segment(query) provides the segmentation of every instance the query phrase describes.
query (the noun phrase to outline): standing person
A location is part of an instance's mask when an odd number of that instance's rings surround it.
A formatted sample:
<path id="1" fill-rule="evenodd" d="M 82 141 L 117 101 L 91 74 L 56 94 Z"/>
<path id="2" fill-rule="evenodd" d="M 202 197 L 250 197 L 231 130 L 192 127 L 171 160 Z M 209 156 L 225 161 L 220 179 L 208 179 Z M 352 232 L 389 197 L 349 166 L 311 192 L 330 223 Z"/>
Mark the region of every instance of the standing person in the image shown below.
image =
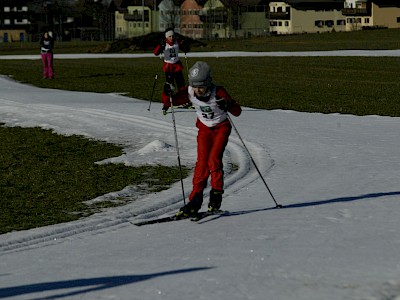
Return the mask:
<path id="1" fill-rule="evenodd" d="M 43 35 L 40 41 L 41 51 L 41 57 L 43 65 L 43 78 L 45 79 L 50 78 L 48 79 L 52 79 L 54 78 L 53 65 L 53 55 L 54 41 L 52 37 L 50 36 L 49 32 L 46 31 Z"/>
<path id="2" fill-rule="evenodd" d="M 189 202 L 178 211 L 176 217 L 184 217 L 195 216 L 201 207 L 203 200 L 203 192 L 207 185 L 208 178 L 211 177 L 211 188 L 208 207 L 209 211 L 220 210 L 222 199 L 222 194 L 224 193 L 223 170 L 223 154 L 231 132 L 232 126 L 227 115 L 228 112 L 235 116 L 241 115 L 241 106 L 233 100 L 224 87 L 212 84 L 211 70 L 208 64 L 198 60 L 189 71 L 189 85 L 181 89 L 174 95 L 170 84 L 166 83 L 162 95 L 162 99 L 164 107 L 169 107 L 171 98 L 174 105 L 180 105 L 191 102 L 195 109 L 197 114 L 196 127 L 198 128 L 197 143 L 197 159 L 192 182 L 193 188 L 189 197 Z"/>
<path id="3" fill-rule="evenodd" d="M 165 39 L 162 40 L 160 44 L 155 47 L 154 51 L 154 55 L 158 56 L 163 52 L 164 59 L 163 70 L 165 73 L 167 82 L 173 85 L 176 81 L 176 86 L 179 90 L 185 86 L 185 81 L 183 75 L 183 65 L 179 57 L 179 49 L 186 53 L 189 52 L 190 48 L 187 42 L 178 40 L 175 36 L 174 30 L 172 28 L 168 28 L 165 32 Z"/>

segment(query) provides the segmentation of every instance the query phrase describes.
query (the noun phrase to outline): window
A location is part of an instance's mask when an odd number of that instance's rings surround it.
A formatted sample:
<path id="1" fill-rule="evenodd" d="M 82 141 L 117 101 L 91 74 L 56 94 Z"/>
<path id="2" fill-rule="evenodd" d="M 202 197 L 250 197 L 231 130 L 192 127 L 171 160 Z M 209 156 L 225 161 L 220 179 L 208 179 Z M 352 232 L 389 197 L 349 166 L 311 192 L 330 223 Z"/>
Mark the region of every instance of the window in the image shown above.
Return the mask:
<path id="1" fill-rule="evenodd" d="M 325 25 L 329 27 L 333 27 L 334 25 L 334 21 L 332 20 L 327 20 L 326 22 L 325 20 Z"/>
<path id="2" fill-rule="evenodd" d="M 289 21 L 285 21 L 285 26 L 288 27 L 289 27 Z"/>
<path id="3" fill-rule="evenodd" d="M 323 27 L 324 23 L 322 20 L 316 20 L 315 22 L 315 26 L 319 27 Z"/>
<path id="4" fill-rule="evenodd" d="M 4 7 L 4 12 L 10 12 L 10 7 Z"/>

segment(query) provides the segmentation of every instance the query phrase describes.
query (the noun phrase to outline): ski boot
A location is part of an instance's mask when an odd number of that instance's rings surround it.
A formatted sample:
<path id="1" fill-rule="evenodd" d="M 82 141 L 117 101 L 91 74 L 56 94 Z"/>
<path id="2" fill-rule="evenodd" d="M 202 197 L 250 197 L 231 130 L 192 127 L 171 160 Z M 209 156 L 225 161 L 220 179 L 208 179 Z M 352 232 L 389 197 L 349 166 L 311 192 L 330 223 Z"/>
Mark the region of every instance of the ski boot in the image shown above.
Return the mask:
<path id="1" fill-rule="evenodd" d="M 191 102 L 189 102 L 185 104 L 179 106 L 179 108 L 188 109 L 193 109 L 194 108 Z"/>
<path id="2" fill-rule="evenodd" d="M 164 106 L 163 105 L 162 112 L 164 116 L 168 114 L 168 111 L 169 107 Z"/>
<path id="3" fill-rule="evenodd" d="M 213 189 L 210 191 L 210 195 L 208 207 L 208 211 L 211 212 L 217 211 L 219 210 L 221 206 L 222 198 L 223 191 L 218 191 Z"/>
<path id="4" fill-rule="evenodd" d="M 178 218 L 182 218 L 195 217 L 197 214 L 202 205 L 203 199 L 203 194 L 201 193 L 195 195 L 195 197 L 184 206 L 176 213 L 176 217 Z"/>

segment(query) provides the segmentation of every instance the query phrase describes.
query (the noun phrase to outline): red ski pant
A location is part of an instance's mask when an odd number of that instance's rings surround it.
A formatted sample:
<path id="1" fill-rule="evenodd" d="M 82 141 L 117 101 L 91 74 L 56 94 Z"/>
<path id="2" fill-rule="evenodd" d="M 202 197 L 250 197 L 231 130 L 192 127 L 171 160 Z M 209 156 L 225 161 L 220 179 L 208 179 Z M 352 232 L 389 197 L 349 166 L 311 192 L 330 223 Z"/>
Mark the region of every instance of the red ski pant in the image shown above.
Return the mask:
<path id="1" fill-rule="evenodd" d="M 207 184 L 208 179 L 211 175 L 211 186 L 214 190 L 223 191 L 224 182 L 223 181 L 223 164 L 222 160 L 224 151 L 228 142 L 229 136 L 231 132 L 231 125 L 228 119 L 213 127 L 208 127 L 198 120 L 197 119 L 196 127 L 198 128 L 197 145 L 197 160 L 194 171 L 193 182 L 193 189 L 189 197 L 189 201 L 191 201 L 197 193 L 202 193 Z"/>

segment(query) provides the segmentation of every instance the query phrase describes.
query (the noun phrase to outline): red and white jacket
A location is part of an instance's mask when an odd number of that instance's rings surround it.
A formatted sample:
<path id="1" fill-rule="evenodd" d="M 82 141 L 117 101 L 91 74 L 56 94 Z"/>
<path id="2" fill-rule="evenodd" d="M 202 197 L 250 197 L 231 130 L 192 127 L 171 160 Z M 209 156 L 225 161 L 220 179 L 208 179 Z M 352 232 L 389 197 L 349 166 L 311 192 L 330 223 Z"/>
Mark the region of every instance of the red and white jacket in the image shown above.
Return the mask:
<path id="1" fill-rule="evenodd" d="M 208 127 L 213 127 L 221 123 L 227 119 L 227 113 L 217 105 L 217 100 L 224 99 L 227 103 L 228 112 L 235 116 L 239 116 L 241 113 L 241 106 L 233 100 L 224 87 L 212 85 L 209 97 L 204 101 L 195 96 L 192 87 L 188 86 L 180 90 L 172 96 L 173 105 L 182 105 L 191 102 L 196 111 L 197 117 L 199 121 Z M 162 93 L 162 100 L 165 108 L 170 107 L 170 97 Z"/>
<path id="2" fill-rule="evenodd" d="M 159 56 L 162 52 L 164 57 L 164 62 L 163 71 L 166 72 L 178 72 L 183 70 L 183 65 L 179 58 L 179 51 L 181 44 L 175 38 L 171 43 L 167 38 L 165 41 L 165 45 L 164 49 L 161 44 L 156 46 L 154 50 L 154 55 Z"/>

